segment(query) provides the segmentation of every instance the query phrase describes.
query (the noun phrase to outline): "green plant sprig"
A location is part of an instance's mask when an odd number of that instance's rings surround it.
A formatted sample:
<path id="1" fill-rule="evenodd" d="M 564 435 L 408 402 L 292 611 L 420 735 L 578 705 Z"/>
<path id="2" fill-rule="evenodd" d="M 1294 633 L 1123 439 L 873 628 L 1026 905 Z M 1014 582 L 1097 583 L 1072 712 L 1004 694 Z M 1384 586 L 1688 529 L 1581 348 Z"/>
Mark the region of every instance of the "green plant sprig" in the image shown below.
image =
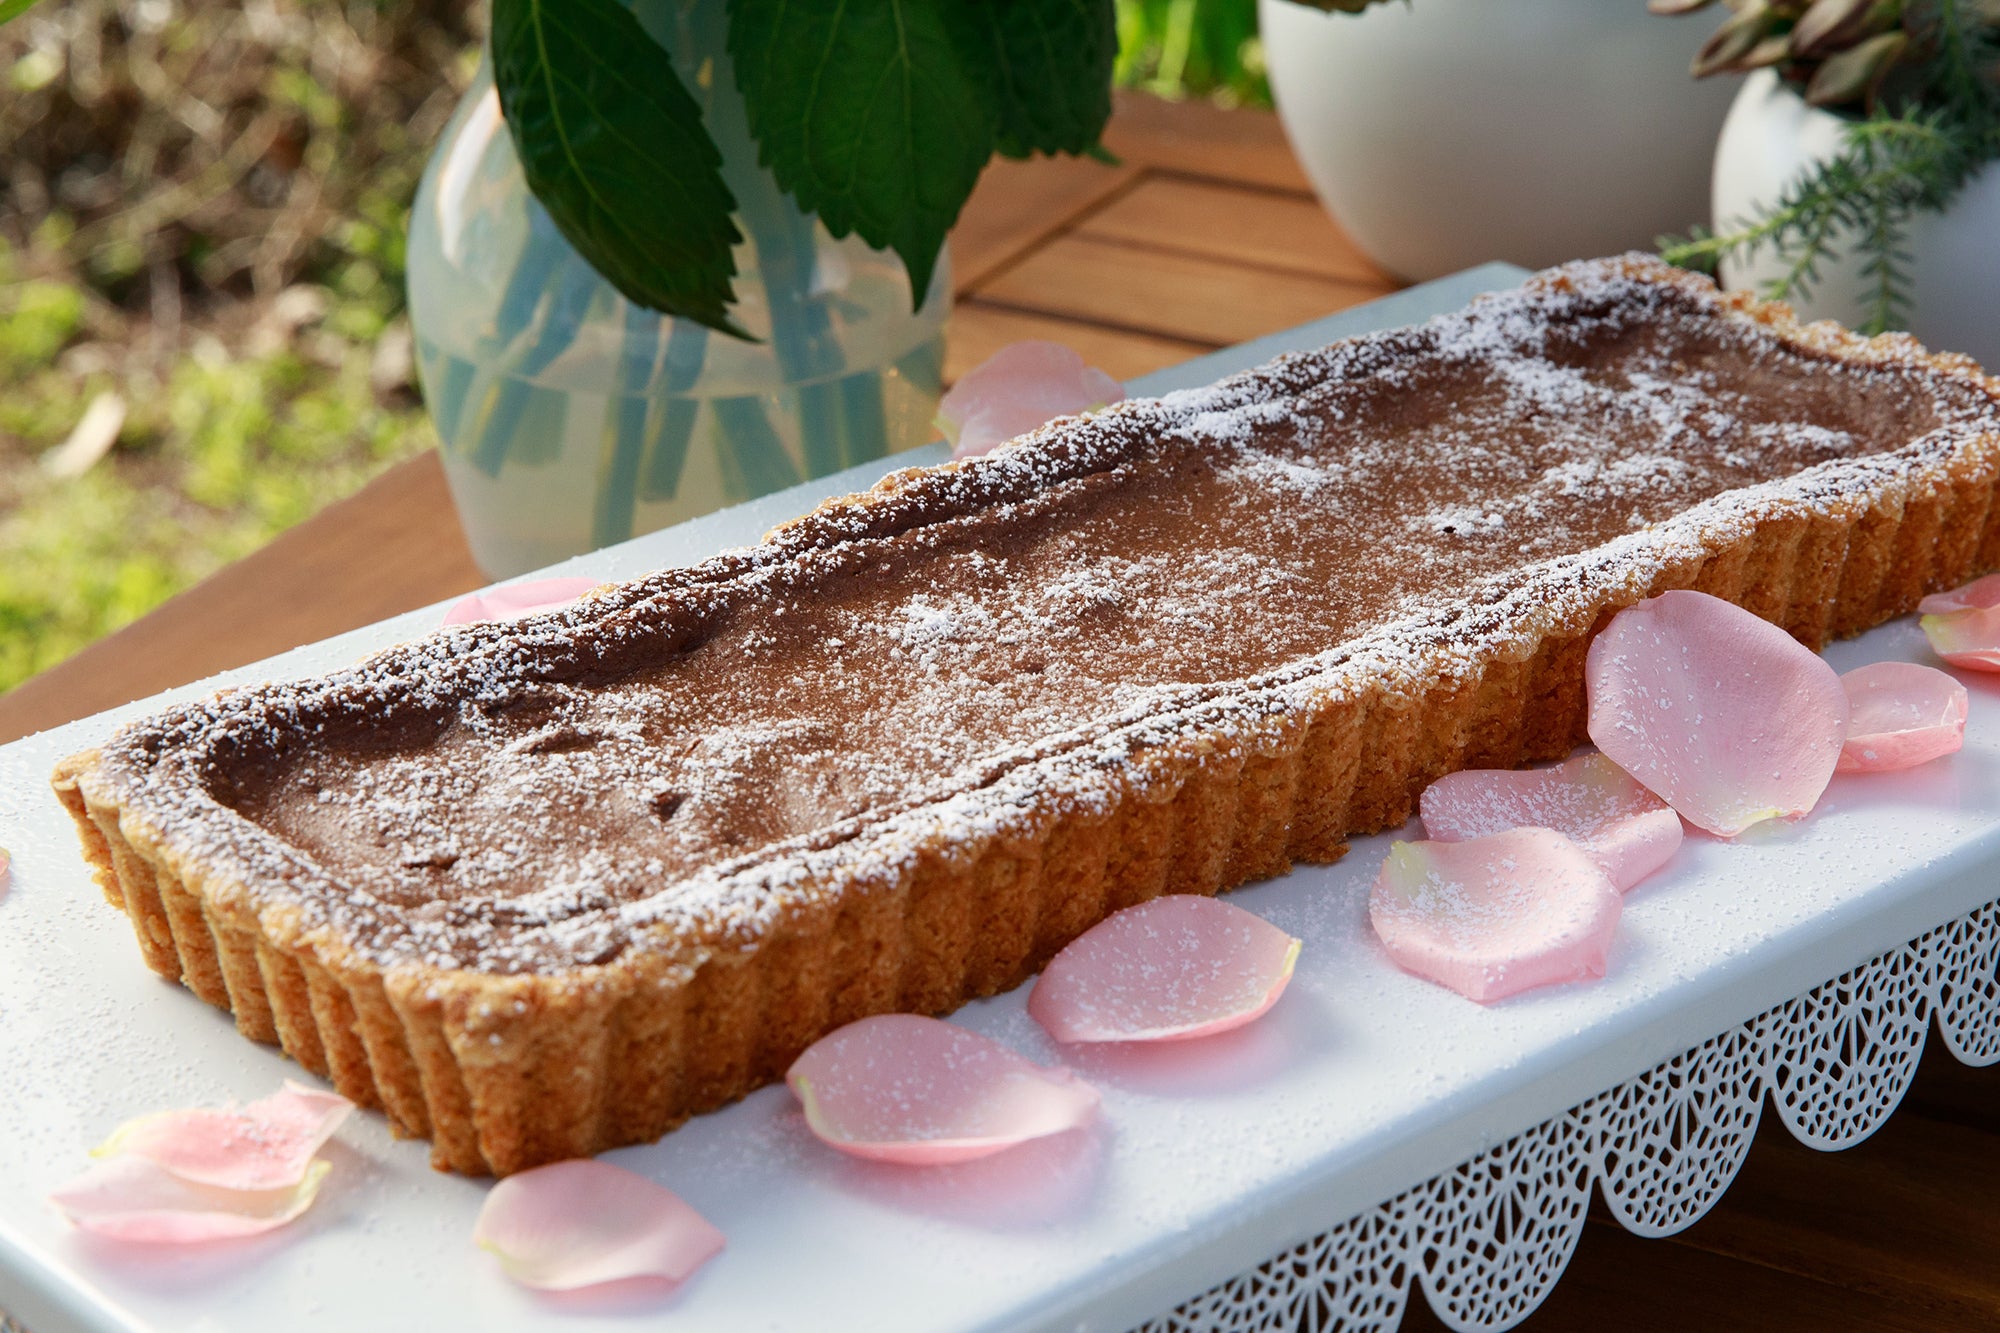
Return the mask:
<path id="1" fill-rule="evenodd" d="M 1910 305 L 1908 227 L 1917 214 L 1946 210 L 1978 170 L 2000 157 L 2000 85 L 1991 73 L 1997 35 L 1991 23 L 1956 0 L 1938 0 L 1929 25 L 1930 54 L 1919 69 L 1918 90 L 1893 111 L 1882 107 L 1846 126 L 1842 149 L 1789 187 L 1757 218 L 1736 222 L 1721 232 L 1695 227 L 1685 236 L 1659 239 L 1661 257 L 1673 264 L 1713 274 L 1721 260 L 1743 256 L 1769 245 L 1787 267 L 1763 289 L 1766 299 L 1783 300 L 1807 296 L 1820 279 L 1821 267 L 1851 245 L 1863 259 L 1861 271 L 1871 287 L 1863 331 L 1873 333 L 1902 327 Z"/>

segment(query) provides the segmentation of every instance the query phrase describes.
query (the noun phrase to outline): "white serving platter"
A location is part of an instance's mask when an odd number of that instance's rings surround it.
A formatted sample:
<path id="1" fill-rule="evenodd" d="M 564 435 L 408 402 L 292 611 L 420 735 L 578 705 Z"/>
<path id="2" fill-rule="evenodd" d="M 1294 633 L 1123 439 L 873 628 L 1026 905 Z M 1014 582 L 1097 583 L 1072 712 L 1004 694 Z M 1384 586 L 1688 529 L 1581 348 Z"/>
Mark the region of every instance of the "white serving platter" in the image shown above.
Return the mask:
<path id="1" fill-rule="evenodd" d="M 0 748 L 0 843 L 14 851 L 13 881 L 0 891 L 0 1305 L 35 1333 L 200 1329 L 207 1333 L 464 1327 L 499 1333 L 643 1323 L 694 1333 L 856 1328 L 872 1333 L 1126 1329 L 1330 1226 L 2000 893 L 2000 683 L 1964 674 L 1974 699 L 1964 752 L 1907 774 L 1838 778 L 1812 819 L 1726 843 L 1694 836 L 1666 871 L 1630 896 L 1607 978 L 1482 1007 L 1397 971 L 1368 932 L 1364 898 L 1391 838 L 1359 839 L 1343 862 L 1239 890 L 1234 899 L 1306 941 L 1294 984 L 1269 1017 L 1238 1033 L 1165 1050 L 1069 1054 L 1069 1064 L 1105 1093 L 1096 1127 L 966 1166 L 917 1170 L 853 1162 L 817 1145 L 783 1087 L 767 1088 L 654 1144 L 608 1155 L 674 1188 L 727 1233 L 729 1248 L 680 1290 L 550 1300 L 512 1286 L 469 1236 L 486 1184 L 431 1172 L 425 1143 L 393 1141 L 379 1115 L 355 1116 L 330 1150 L 335 1170 L 310 1214 L 278 1235 L 196 1251 L 115 1246 L 78 1237 L 44 1200 L 118 1121 L 153 1109 L 259 1097 L 299 1071 L 274 1050 L 242 1041 L 226 1016 L 144 969 L 124 919 L 96 894 L 46 777 L 56 760 L 165 702 L 230 683 L 322 672 L 436 625 L 436 608 L 402 617 Z M 896 467 L 937 458 L 937 448 L 861 468 L 558 566 L 611 579 L 701 559 Z M 1494 264 L 1138 381 L 1141 394 L 1203 383 L 1288 349 L 1421 318 L 1518 280 L 1521 270 Z M 1065 1057 L 1024 1014 L 1025 989 L 968 1006 L 955 1019 L 1049 1064 Z M 1889 657 L 1932 661 L 1915 624 L 1903 620 L 1829 651 L 1839 670 Z"/>

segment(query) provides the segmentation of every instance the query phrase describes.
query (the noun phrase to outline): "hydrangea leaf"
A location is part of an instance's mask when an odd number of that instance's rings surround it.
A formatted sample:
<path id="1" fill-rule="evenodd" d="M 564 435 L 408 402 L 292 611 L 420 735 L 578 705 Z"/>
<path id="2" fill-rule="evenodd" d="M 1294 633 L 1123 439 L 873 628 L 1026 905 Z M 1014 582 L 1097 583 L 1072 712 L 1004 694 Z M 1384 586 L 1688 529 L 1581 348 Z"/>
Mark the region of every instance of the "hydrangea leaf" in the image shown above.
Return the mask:
<path id="1" fill-rule="evenodd" d="M 730 52 L 763 164 L 806 211 L 814 212 L 835 236 L 858 234 L 873 247 L 891 249 L 904 260 L 916 305 L 924 299 L 944 239 L 995 147 L 997 130 L 990 61 L 982 58 L 983 7 L 958 0 L 882 0 L 851 5 L 835 0 L 734 0 L 730 7 Z"/>
<path id="2" fill-rule="evenodd" d="M 1003 3 L 970 6 L 989 26 L 998 149 L 1010 157 L 1059 153 L 1082 154 L 1094 151 L 1111 112 L 1110 88 L 1117 49 L 1115 8 L 1104 0 L 1009 0 Z"/>
<path id="3" fill-rule="evenodd" d="M 618 0 L 493 0 L 491 42 L 496 88 L 528 185 L 566 239 L 609 282 L 634 303 L 744 337 L 728 317 L 735 267 L 731 252 L 740 236 L 731 219 L 736 204 L 721 175 L 721 159 L 668 55 Z"/>

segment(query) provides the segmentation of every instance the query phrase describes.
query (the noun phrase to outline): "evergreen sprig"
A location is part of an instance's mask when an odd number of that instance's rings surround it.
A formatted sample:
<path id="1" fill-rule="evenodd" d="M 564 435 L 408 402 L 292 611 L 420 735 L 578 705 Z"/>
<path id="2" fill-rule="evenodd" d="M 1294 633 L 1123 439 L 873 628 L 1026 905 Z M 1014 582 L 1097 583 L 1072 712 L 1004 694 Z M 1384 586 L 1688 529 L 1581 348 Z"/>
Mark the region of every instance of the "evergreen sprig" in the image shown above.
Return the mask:
<path id="1" fill-rule="evenodd" d="M 1972 6 L 1957 0 L 1938 0 L 1924 27 L 1931 54 L 1918 65 L 1910 89 L 1893 109 L 1881 106 L 1847 124 L 1841 149 L 1789 187 L 1760 215 L 1719 232 L 1697 227 L 1684 237 L 1662 237 L 1659 252 L 1668 262 L 1712 274 L 1722 259 L 1747 255 L 1769 245 L 1785 265 L 1785 272 L 1765 286 L 1764 296 L 1780 300 L 1808 296 L 1821 277 L 1821 266 L 1853 247 L 1869 285 L 1866 333 L 1902 327 L 1911 301 L 1907 229 L 1918 214 L 1945 211 L 1979 169 L 2000 157 L 2000 81 L 1994 70 L 2000 55 L 2000 32 Z"/>

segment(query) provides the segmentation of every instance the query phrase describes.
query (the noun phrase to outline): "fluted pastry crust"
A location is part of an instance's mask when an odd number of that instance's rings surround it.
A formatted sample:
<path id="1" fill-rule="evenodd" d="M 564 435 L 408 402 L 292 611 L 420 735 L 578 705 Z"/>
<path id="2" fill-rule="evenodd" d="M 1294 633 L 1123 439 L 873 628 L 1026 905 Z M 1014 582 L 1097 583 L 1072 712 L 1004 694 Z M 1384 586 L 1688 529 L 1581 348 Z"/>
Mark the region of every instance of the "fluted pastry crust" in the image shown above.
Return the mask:
<path id="1" fill-rule="evenodd" d="M 329 681 L 226 694 L 143 722 L 62 765 L 54 778 L 106 896 L 130 916 L 146 959 L 364 1104 L 382 1107 L 400 1132 L 432 1138 L 438 1167 L 496 1175 L 650 1138 L 779 1076 L 800 1049 L 833 1026 L 886 1009 L 939 1012 L 1020 982 L 1073 936 L 1115 909 L 1167 892 L 1207 893 L 1343 854 L 1347 837 L 1403 823 L 1423 786 L 1447 770 L 1553 759 L 1584 740 L 1583 655 L 1592 632 L 1618 609 L 1667 588 L 1695 587 L 1746 606 L 1815 647 L 1911 610 L 1923 594 L 2000 565 L 2000 387 L 1964 358 L 1929 354 L 1904 336 L 1868 340 L 1824 324 L 1800 328 L 1783 307 L 1719 296 L 1702 280 L 1629 256 L 1549 271 L 1507 309 L 1513 314 L 1607 287 L 1672 290 L 1707 314 L 1864 373 L 1888 367 L 1934 384 L 1956 404 L 1943 425 L 1890 452 L 1842 458 L 1719 495 L 1611 541 L 1534 561 L 1411 608 L 1319 652 L 1226 682 L 1163 691 L 1089 729 L 1010 748 L 972 776 L 695 866 L 664 903 L 648 898 L 574 913 L 557 932 L 486 937 L 442 924 L 360 930 L 337 875 L 251 817 L 257 774 L 308 742 L 315 719 L 476 697 L 499 663 L 556 656 L 590 678 L 612 679 L 676 634 L 675 608 L 999 506 L 1022 506 L 1143 453 L 1154 434 L 1224 431 L 1339 375 L 1394 372 L 1395 336 L 1358 340 L 1238 376 L 1193 400 L 1127 404 L 1097 417 L 1056 422 L 992 461 L 896 474 L 869 493 L 833 500 L 749 550 L 605 591 L 574 612 L 397 648 Z"/>

